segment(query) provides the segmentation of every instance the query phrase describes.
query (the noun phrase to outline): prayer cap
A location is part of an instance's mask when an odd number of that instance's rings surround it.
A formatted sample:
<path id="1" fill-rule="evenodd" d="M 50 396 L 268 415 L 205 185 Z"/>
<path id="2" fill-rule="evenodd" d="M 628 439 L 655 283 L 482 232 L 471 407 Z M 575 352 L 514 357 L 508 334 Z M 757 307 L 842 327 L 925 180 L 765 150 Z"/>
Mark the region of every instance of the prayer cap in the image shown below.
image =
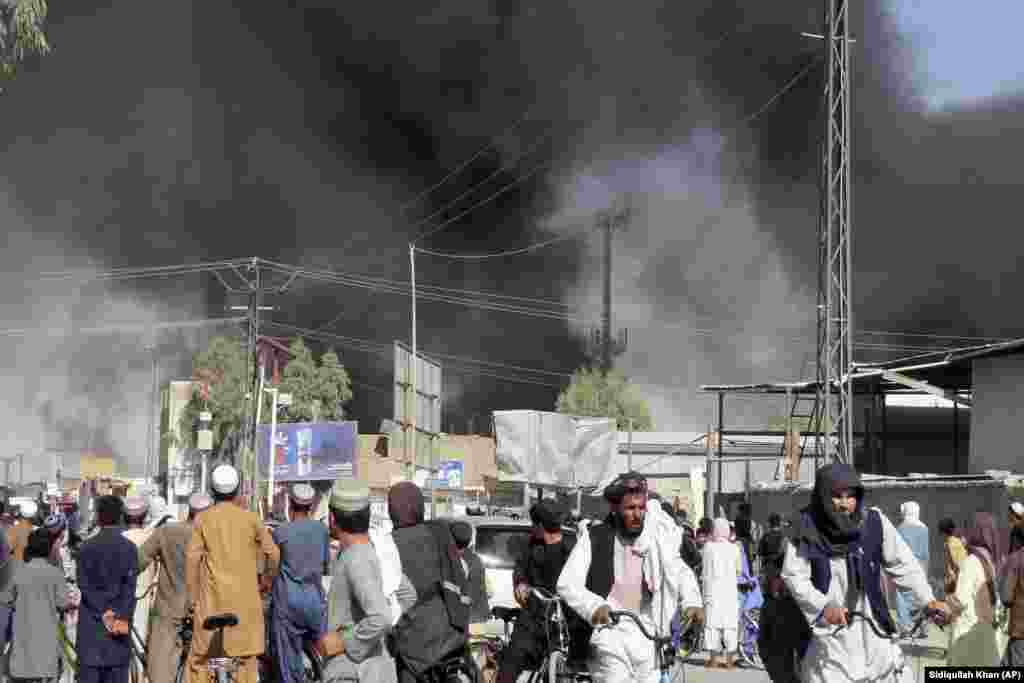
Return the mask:
<path id="1" fill-rule="evenodd" d="M 290 492 L 290 496 L 292 503 L 298 506 L 305 507 L 313 504 L 316 494 L 315 490 L 308 484 L 300 483 L 292 486 Z"/>
<path id="2" fill-rule="evenodd" d="M 38 513 L 38 505 L 33 501 L 27 501 L 20 504 L 20 511 L 23 517 L 29 519 L 34 518 Z"/>
<path id="3" fill-rule="evenodd" d="M 1019 517 L 1024 517 L 1024 504 L 1018 502 L 1014 502 L 1010 504 L 1010 509 L 1013 513 Z"/>
<path id="4" fill-rule="evenodd" d="M 370 491 L 367 485 L 361 481 L 343 479 L 336 481 L 332 489 L 329 504 L 332 509 L 343 512 L 357 512 L 368 507 L 370 503 L 369 498 Z"/>
<path id="5" fill-rule="evenodd" d="M 189 509 L 195 512 L 200 512 L 212 506 L 213 502 L 209 496 L 203 493 L 194 493 L 189 499 Z"/>
<path id="6" fill-rule="evenodd" d="M 149 505 L 145 498 L 135 496 L 125 498 L 125 515 L 131 517 L 142 517 L 147 513 Z"/>
<path id="7" fill-rule="evenodd" d="M 238 489 L 240 482 L 240 478 L 236 469 L 232 465 L 223 464 L 215 467 L 211 475 L 211 482 L 213 490 L 218 493 L 224 495 L 232 494 Z"/>

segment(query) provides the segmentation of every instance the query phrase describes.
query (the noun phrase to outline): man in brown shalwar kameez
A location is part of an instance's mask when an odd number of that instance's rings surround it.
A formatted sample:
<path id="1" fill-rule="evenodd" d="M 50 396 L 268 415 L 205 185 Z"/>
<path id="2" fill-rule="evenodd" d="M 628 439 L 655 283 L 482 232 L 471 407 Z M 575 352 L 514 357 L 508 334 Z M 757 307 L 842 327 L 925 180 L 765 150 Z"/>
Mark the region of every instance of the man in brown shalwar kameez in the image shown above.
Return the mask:
<path id="1" fill-rule="evenodd" d="M 229 465 L 219 465 L 211 474 L 214 505 L 196 519 L 186 554 L 186 581 L 189 598 L 194 606 L 194 629 L 189 658 L 190 683 L 208 683 L 207 661 L 210 657 L 225 656 L 239 659 L 239 669 L 233 676 L 235 683 L 257 683 L 257 658 L 265 650 L 265 628 L 261 589 L 269 588 L 271 577 L 277 573 L 280 554 L 269 533 L 257 515 L 242 508 L 239 497 L 240 479 L 237 470 Z M 201 627 L 207 617 L 230 612 L 238 617 L 238 625 L 223 629 L 223 640 Z M 258 576 L 260 564 L 265 557 L 266 576 Z"/>

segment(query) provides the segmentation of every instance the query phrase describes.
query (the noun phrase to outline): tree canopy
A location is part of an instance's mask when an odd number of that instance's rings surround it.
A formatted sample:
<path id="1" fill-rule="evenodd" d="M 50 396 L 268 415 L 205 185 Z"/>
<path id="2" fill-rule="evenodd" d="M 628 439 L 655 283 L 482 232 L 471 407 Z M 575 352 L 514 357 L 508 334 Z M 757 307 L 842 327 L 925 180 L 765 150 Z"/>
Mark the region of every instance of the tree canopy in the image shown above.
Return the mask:
<path id="1" fill-rule="evenodd" d="M 633 387 L 625 376 L 614 370 L 606 374 L 599 369 L 589 368 L 581 368 L 574 373 L 569 385 L 558 397 L 556 405 L 557 412 L 571 415 L 615 418 L 618 430 L 625 431 L 630 428 L 631 419 L 633 431 L 649 431 L 654 427 L 646 401 L 641 397 L 635 395 Z"/>
<path id="2" fill-rule="evenodd" d="M 47 0 L 0 0 L 0 79 L 8 79 L 14 76 L 19 65 L 28 57 L 34 55 L 47 55 L 51 48 L 43 29 L 48 11 Z"/>
<path id="3" fill-rule="evenodd" d="M 218 452 L 227 436 L 242 429 L 246 413 L 251 373 L 244 345 L 237 338 L 215 337 L 193 360 L 192 376 L 195 383 L 191 399 L 177 428 L 177 441 L 192 446 L 195 442 L 195 427 L 200 412 L 205 411 L 212 413 L 213 449 Z M 291 357 L 285 367 L 278 385 L 278 392 L 292 394 L 292 405 L 279 409 L 278 422 L 303 422 L 336 421 L 344 418 L 344 404 L 353 398 L 348 374 L 333 349 L 323 353 L 318 362 L 300 337 L 288 346 Z M 262 398 L 260 423 L 270 423 L 272 397 L 266 392 Z"/>

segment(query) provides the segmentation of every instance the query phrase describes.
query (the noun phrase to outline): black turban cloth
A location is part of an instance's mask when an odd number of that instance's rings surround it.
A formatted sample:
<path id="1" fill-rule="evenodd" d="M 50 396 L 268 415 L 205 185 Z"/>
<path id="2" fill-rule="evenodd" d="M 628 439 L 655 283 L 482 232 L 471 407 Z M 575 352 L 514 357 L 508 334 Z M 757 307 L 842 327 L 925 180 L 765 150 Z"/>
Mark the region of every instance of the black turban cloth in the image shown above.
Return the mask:
<path id="1" fill-rule="evenodd" d="M 539 524 L 547 531 L 552 532 L 560 530 L 567 516 L 567 512 L 564 506 L 560 503 L 552 499 L 541 499 L 534 507 L 532 512 Z"/>
<path id="2" fill-rule="evenodd" d="M 839 557 L 848 554 L 848 545 L 860 538 L 864 516 L 864 490 L 859 474 L 848 464 L 832 464 L 823 467 L 817 472 L 810 505 L 803 510 L 796 536 L 797 541 L 819 549 L 828 557 Z M 850 517 L 834 511 L 831 500 L 834 493 L 849 490 L 857 500 L 855 511 Z"/>
<path id="3" fill-rule="evenodd" d="M 469 546 L 472 540 L 473 531 L 472 527 L 469 523 L 462 521 L 456 521 L 451 524 L 450 531 L 457 547 L 461 548 L 465 548 Z"/>

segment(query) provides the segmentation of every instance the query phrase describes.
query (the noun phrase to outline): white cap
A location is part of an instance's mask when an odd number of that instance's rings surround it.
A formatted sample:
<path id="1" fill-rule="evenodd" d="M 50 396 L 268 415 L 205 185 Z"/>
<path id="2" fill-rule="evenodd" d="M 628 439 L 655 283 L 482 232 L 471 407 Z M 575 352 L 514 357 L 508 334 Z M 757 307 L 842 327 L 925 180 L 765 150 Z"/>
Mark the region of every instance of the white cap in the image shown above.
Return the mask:
<path id="1" fill-rule="evenodd" d="M 232 465 L 223 464 L 215 467 L 211 475 L 211 481 L 212 489 L 219 494 L 226 495 L 237 491 L 240 481 L 239 475 L 236 469 Z"/>
<path id="2" fill-rule="evenodd" d="M 38 505 L 32 501 L 28 501 L 20 504 L 20 509 L 23 517 L 28 518 L 34 518 L 38 513 Z"/>
<path id="3" fill-rule="evenodd" d="M 1019 517 L 1024 517 L 1024 504 L 1018 502 L 1014 502 L 1010 504 L 1010 510 Z"/>

